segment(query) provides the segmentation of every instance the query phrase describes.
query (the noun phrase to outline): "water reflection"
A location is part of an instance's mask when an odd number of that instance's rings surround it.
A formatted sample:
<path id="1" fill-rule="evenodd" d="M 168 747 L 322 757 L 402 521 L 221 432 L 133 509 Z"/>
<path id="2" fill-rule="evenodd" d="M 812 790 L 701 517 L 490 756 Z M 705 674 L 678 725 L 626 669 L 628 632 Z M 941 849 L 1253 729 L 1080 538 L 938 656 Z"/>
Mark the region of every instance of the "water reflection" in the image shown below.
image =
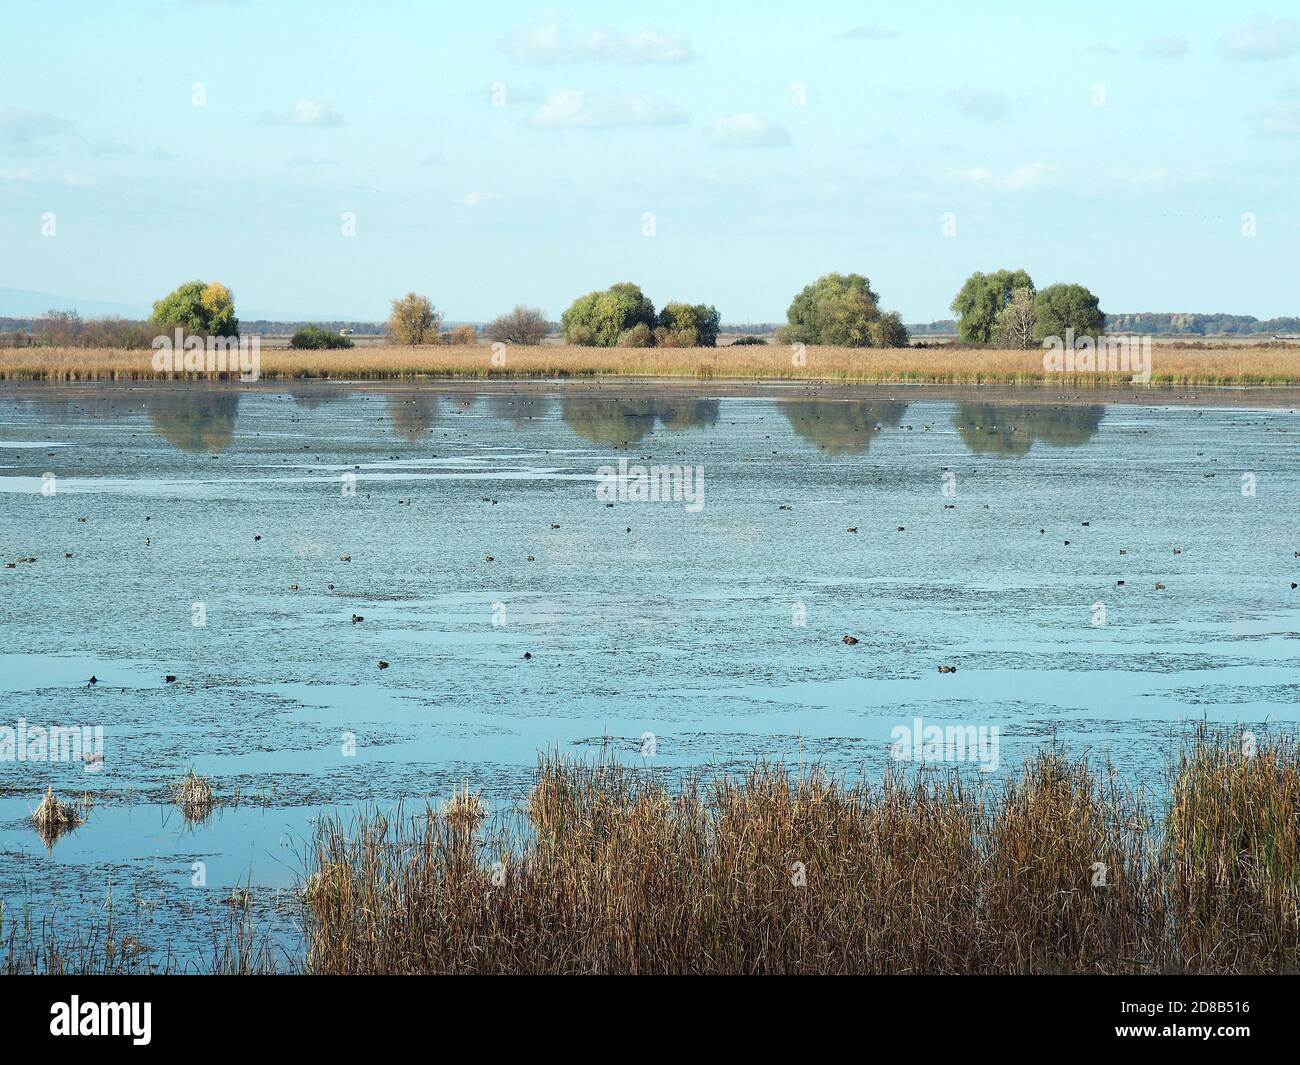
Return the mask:
<path id="1" fill-rule="evenodd" d="M 531 421 L 546 418 L 554 405 L 553 397 L 529 393 L 494 393 L 485 397 L 487 410 L 491 416 L 503 421 L 508 421 L 517 427 L 522 427 Z"/>
<path id="2" fill-rule="evenodd" d="M 657 420 L 664 428 L 675 431 L 714 426 L 720 419 L 720 402 L 715 399 L 601 399 L 565 396 L 562 400 L 562 418 L 574 433 L 584 439 L 604 445 L 627 447 L 638 443 L 653 431 Z"/>
<path id="3" fill-rule="evenodd" d="M 523 435 L 553 417 L 557 404 L 563 422 L 578 439 L 603 446 L 629 448 L 639 444 L 658 429 L 675 432 L 721 426 L 720 400 L 686 396 L 612 397 L 586 394 L 550 395 L 524 391 L 481 394 L 403 390 L 374 396 L 386 404 L 386 421 L 400 438 L 414 444 L 433 428 L 455 426 L 458 415 L 479 407 L 484 416 Z M 252 396 L 252 401 L 275 398 L 275 394 L 199 388 L 127 388 L 26 395 L 18 403 L 36 407 L 52 421 L 146 417 L 155 435 L 186 454 L 220 454 L 232 446 L 242 397 Z M 1020 458 L 1028 454 L 1036 440 L 1055 447 L 1079 447 L 1096 436 L 1105 412 L 1103 405 L 1058 405 L 959 402 L 952 419 L 959 439 L 973 454 Z M 910 403 L 897 400 L 852 401 L 780 399 L 774 405 L 798 436 L 829 456 L 864 454 L 881 428 L 900 426 Z M 358 399 L 358 391 L 308 384 L 284 390 L 300 412 L 288 417 L 295 422 L 334 417 L 334 412 L 323 408 Z M 378 410 L 365 420 L 382 432 L 372 419 Z"/>
<path id="4" fill-rule="evenodd" d="M 954 420 L 959 437 L 973 453 L 1018 458 L 1026 455 L 1036 440 L 1057 447 L 1074 447 L 1087 443 L 1098 431 L 1105 409 L 1102 405 L 1052 407 L 1037 405 L 1010 406 L 987 404 L 964 403 L 959 405 Z"/>
<path id="5" fill-rule="evenodd" d="M 393 395 L 388 398 L 388 413 L 395 430 L 412 440 L 428 430 L 439 420 L 441 413 L 441 397 L 435 394 L 414 396 L 402 395 Z"/>
<path id="6" fill-rule="evenodd" d="M 829 455 L 864 453 L 870 446 L 873 434 L 881 427 L 895 427 L 899 425 L 908 406 L 906 402 L 890 401 L 870 402 L 789 400 L 777 402 L 777 406 L 785 416 L 796 433 Z"/>
<path id="7" fill-rule="evenodd" d="M 145 400 L 149 418 L 155 432 L 182 451 L 199 454 L 219 454 L 229 447 L 233 439 L 240 396 L 236 393 L 176 392 L 158 395 Z"/>

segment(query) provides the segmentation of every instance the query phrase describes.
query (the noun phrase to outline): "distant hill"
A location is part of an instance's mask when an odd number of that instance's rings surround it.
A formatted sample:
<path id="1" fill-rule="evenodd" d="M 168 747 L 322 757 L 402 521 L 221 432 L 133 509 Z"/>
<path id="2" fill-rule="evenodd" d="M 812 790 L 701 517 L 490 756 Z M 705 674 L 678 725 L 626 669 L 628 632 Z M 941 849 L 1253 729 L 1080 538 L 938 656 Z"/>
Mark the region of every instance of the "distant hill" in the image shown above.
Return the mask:
<path id="1" fill-rule="evenodd" d="M 105 301 L 74 298 L 35 291 L 0 287 L 0 317 L 27 319 L 43 315 L 50 310 L 70 311 L 75 310 L 85 317 L 120 317 L 132 319 L 142 319 L 148 316 L 150 310 L 146 307 Z"/>

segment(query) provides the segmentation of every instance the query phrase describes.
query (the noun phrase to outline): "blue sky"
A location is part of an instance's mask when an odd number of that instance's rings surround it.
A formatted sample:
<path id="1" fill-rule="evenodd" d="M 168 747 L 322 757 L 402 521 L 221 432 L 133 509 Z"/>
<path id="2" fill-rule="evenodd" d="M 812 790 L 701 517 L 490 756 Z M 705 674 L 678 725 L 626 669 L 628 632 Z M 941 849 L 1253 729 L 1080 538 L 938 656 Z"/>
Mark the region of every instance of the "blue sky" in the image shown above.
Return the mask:
<path id="1" fill-rule="evenodd" d="M 397 294 L 424 291 L 451 320 L 485 320 L 522 301 L 557 316 L 576 295 L 621 280 L 638 281 L 653 299 L 716 303 L 726 321 L 778 321 L 801 285 L 830 270 L 859 271 L 908 322 L 939 318 L 970 271 L 1024 266 L 1040 285 L 1064 279 L 1088 284 L 1110 311 L 1225 311 L 1266 316 L 1300 313 L 1295 254 L 1300 208 L 1300 12 L 1290 3 L 1230 11 L 1215 3 L 696 3 L 531 5 L 271 0 L 143 0 L 108 4 L 5 1 L 0 94 L 0 286 L 142 307 L 189 277 L 220 278 L 234 289 L 240 314 L 379 319 Z M 355 215 L 356 236 L 343 236 L 345 212 Z M 1245 213 L 1255 216 L 1255 237 L 1242 235 Z M 54 214 L 55 236 L 41 235 L 45 214 Z"/>

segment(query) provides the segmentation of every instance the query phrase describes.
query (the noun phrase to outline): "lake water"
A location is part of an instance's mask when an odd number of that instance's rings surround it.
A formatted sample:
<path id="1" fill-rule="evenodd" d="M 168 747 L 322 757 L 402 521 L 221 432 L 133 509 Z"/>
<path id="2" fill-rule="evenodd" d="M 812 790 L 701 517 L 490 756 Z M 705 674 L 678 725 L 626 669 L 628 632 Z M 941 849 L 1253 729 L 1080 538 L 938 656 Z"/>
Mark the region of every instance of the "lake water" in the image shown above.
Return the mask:
<path id="1" fill-rule="evenodd" d="M 913 389 L 546 385 L 301 385 L 221 389 L 156 385 L 0 386 L 0 556 L 0 718 L 0 725 L 102 727 L 103 762 L 0 759 L 0 891 L 7 925 L 26 912 L 74 928 L 103 920 L 109 893 L 120 931 L 138 921 L 151 946 L 198 958 L 228 914 L 232 886 L 251 886 L 257 912 L 287 945 L 297 917 L 288 897 L 319 814 L 445 797 L 466 780 L 505 812 L 526 792 L 539 751 L 617 756 L 674 771 L 700 766 L 739 770 L 764 757 L 878 778 L 890 762 L 893 729 L 923 721 L 998 728 L 998 763 L 960 767 L 998 782 L 1045 742 L 1099 754 L 1156 789 L 1176 740 L 1197 720 L 1292 728 L 1300 715 L 1300 581 L 1296 407 L 1246 395 L 1126 403 Z M 631 465 L 703 468 L 703 501 L 606 501 L 598 469 Z M 66 798 L 94 797 L 87 823 L 46 846 L 29 819 L 48 785 Z M 170 801 L 170 786 L 191 768 L 214 779 L 219 806 L 208 820 L 190 824 Z"/>

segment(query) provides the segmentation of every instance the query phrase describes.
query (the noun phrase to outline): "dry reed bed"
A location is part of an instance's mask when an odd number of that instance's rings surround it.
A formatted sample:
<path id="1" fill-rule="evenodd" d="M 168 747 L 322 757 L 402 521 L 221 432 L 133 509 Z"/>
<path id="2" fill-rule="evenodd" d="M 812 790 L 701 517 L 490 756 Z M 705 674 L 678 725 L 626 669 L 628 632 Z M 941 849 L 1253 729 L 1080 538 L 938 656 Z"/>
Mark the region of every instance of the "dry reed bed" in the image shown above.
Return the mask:
<path id="1" fill-rule="evenodd" d="M 881 786 L 849 785 L 813 771 L 795 775 L 761 764 L 741 779 L 692 780 L 671 791 L 647 770 L 545 759 L 528 802 L 526 831 L 479 833 L 430 807 L 421 815 L 322 823 L 307 891 L 308 971 L 322 973 L 1073 973 L 1293 971 L 1300 968 L 1300 760 L 1289 741 L 1276 742 L 1247 759 L 1230 737 L 1201 735 L 1183 756 L 1167 805 L 1154 820 L 1143 797 L 1118 785 L 1115 773 L 1045 751 L 1003 790 L 972 789 L 953 775 L 889 775 Z"/>
<path id="2" fill-rule="evenodd" d="M 793 366 L 790 347 L 774 345 L 691 349 L 665 348 L 602 348 L 563 346 L 509 347 L 504 365 L 494 366 L 488 344 L 457 346 L 403 347 L 366 347 L 329 351 L 263 350 L 260 355 L 261 375 L 268 379 L 325 378 L 377 379 L 427 377 L 564 377 L 605 375 L 696 378 L 793 379 L 960 384 L 1037 384 L 1075 388 L 1127 386 L 1131 373 L 1048 373 L 1043 370 L 1041 352 L 952 347 L 891 349 L 808 347 L 804 365 Z M 1300 354 L 1295 347 L 1234 346 L 1217 349 L 1155 345 L 1152 352 L 1152 385 L 1200 385 L 1233 384 L 1286 385 L 1300 383 Z M 155 374 L 149 350 L 50 348 L 0 349 L 0 380 L 112 380 L 183 379 L 184 375 Z M 189 379 L 209 379 L 207 374 L 193 374 Z"/>

